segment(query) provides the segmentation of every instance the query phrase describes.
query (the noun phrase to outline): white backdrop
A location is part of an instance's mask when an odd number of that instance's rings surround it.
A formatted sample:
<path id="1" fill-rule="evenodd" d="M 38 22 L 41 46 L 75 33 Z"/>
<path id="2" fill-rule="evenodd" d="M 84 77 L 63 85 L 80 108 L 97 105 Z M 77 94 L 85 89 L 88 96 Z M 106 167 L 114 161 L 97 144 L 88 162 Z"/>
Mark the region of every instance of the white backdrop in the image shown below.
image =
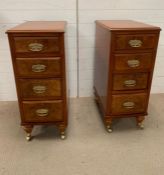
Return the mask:
<path id="1" fill-rule="evenodd" d="M 94 39 L 95 28 L 94 21 L 104 19 L 132 19 L 156 25 L 164 29 L 164 1 L 160 0 L 90 0 L 24 0 L 0 0 L 0 100 L 6 101 L 17 100 L 15 86 L 7 37 L 5 33 L 6 30 L 22 22 L 33 20 L 49 20 L 56 21 L 63 20 L 68 22 L 66 38 L 66 50 L 69 79 L 70 96 L 75 97 L 79 94 L 80 97 L 87 96 L 92 96 L 93 77 Z M 152 93 L 159 93 L 164 92 L 164 50 L 164 36 L 163 31 L 161 33 L 155 70 L 153 81 Z M 79 45 L 77 45 L 77 39 L 76 35 L 77 29 L 77 22 L 78 20 L 79 32 Z M 77 65 L 77 57 L 79 60 L 79 68 Z M 79 77 L 77 79 L 77 72 L 79 73 Z M 79 52 L 77 56 L 77 48 Z M 78 1 L 78 9 L 77 6 L 77 1 Z"/>

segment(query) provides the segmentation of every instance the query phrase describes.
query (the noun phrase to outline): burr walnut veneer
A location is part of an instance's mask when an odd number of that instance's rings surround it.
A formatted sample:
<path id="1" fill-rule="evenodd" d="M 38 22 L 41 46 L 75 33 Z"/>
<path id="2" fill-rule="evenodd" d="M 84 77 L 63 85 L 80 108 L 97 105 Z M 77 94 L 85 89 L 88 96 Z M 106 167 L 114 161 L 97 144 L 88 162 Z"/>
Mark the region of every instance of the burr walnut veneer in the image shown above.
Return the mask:
<path id="1" fill-rule="evenodd" d="M 103 115 L 103 119 L 108 130 L 110 133 L 112 130 L 111 126 L 112 124 L 112 120 L 116 118 L 132 117 L 136 117 L 138 126 L 143 128 L 143 124 L 144 116 L 147 115 L 147 111 L 152 79 L 152 78 L 159 36 L 160 28 L 153 26 L 133 21 L 119 20 L 109 20 L 105 21 L 96 21 L 96 44 L 95 63 L 94 84 L 95 96 Z"/>
<path id="2" fill-rule="evenodd" d="M 30 140 L 32 130 L 34 125 L 54 125 L 58 126 L 61 134 L 61 138 L 64 139 L 65 137 L 65 129 L 67 125 L 67 110 L 66 87 L 66 79 L 64 41 L 64 37 L 66 22 L 47 22 L 37 21 L 35 22 L 27 22 L 17 26 L 7 31 L 11 52 L 16 84 L 18 98 L 21 117 L 21 124 L 27 133 L 27 140 Z"/>

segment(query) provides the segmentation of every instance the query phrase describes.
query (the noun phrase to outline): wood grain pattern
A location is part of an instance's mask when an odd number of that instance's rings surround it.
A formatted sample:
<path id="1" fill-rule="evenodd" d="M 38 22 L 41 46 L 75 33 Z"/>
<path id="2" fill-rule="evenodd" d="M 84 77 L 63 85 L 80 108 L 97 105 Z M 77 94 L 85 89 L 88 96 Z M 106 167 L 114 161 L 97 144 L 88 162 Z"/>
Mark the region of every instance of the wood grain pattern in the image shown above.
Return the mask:
<path id="1" fill-rule="evenodd" d="M 43 125 L 47 124 L 49 125 L 53 124 L 57 126 L 62 136 L 67 126 L 67 96 L 66 79 L 64 35 L 65 27 L 65 23 L 51 22 L 50 23 L 44 22 L 28 22 L 7 31 L 10 47 L 14 72 L 17 91 L 19 106 L 21 117 L 21 124 L 28 132 L 28 128 L 30 128 L 30 133 L 31 135 L 33 125 Z M 27 135 L 27 139 L 29 140 L 30 135 Z"/>
<path id="2" fill-rule="evenodd" d="M 62 79 L 27 79 L 19 79 L 18 81 L 18 85 L 20 89 L 22 99 L 44 99 L 48 98 L 50 99 L 59 98 L 57 99 L 62 98 L 62 91 L 63 93 L 62 86 Z"/>
<path id="3" fill-rule="evenodd" d="M 60 100 L 56 101 L 35 101 L 37 102 L 29 101 L 24 101 L 22 102 L 23 106 L 24 120 L 25 122 L 29 122 L 29 123 L 33 122 L 37 123 L 38 122 L 48 122 L 63 121 L 63 104 L 64 103 Z M 46 109 L 48 110 L 47 115 L 43 116 L 38 116 L 37 111 L 39 109 Z"/>
<path id="4" fill-rule="evenodd" d="M 34 55 L 37 55 L 38 53 L 40 54 L 49 53 L 60 54 L 61 50 L 59 49 L 62 49 L 60 44 L 60 38 L 58 37 L 16 37 L 14 38 L 15 44 L 15 52 L 19 54 L 20 53 L 32 55 L 36 54 Z M 42 45 L 42 47 L 40 51 L 34 51 L 30 50 L 30 44 L 38 44 Z"/>
<path id="5" fill-rule="evenodd" d="M 148 73 L 134 73 L 132 74 L 114 74 L 113 79 L 113 90 L 131 90 L 142 89 L 146 89 L 148 84 Z M 130 81 L 132 82 L 129 82 Z"/>
<path id="6" fill-rule="evenodd" d="M 94 87 L 95 91 L 96 99 L 103 114 L 103 119 L 105 124 L 109 129 L 114 118 L 135 117 L 137 122 L 139 121 L 138 118 L 142 118 L 143 121 L 145 115 L 147 115 L 147 111 L 150 93 L 153 71 L 154 67 L 157 48 L 159 37 L 160 28 L 132 21 L 120 21 L 118 20 L 112 21 L 96 21 L 96 46 L 94 82 Z M 98 76 L 100 72 L 102 76 Z"/>
<path id="7" fill-rule="evenodd" d="M 128 35 L 124 34 L 120 35 L 122 34 L 117 34 L 115 37 L 116 42 L 115 43 L 115 49 L 118 50 L 132 50 L 149 49 L 153 49 L 155 44 L 156 44 L 157 40 L 156 35 L 154 34 L 134 34 Z M 142 42 L 140 47 L 133 47 L 128 43 L 133 40 L 137 40 Z"/>
<path id="8" fill-rule="evenodd" d="M 50 57 L 48 58 L 36 58 L 38 59 L 32 58 L 16 58 L 16 63 L 15 63 L 17 67 L 17 75 L 23 77 L 58 77 L 62 75 L 62 69 L 61 71 L 62 63 L 62 58 L 60 57 L 54 57 L 50 58 Z M 43 65 L 44 67 L 45 68 L 39 71 L 37 71 L 33 70 L 33 66 L 37 67 L 36 66 L 38 65 Z"/>
<path id="9" fill-rule="evenodd" d="M 114 95 L 113 94 L 112 99 L 111 114 L 117 115 L 124 114 L 130 114 L 141 113 L 145 111 L 146 106 L 147 102 L 146 103 L 147 95 L 145 92 L 144 94 L 140 93 L 138 94 L 133 94 L 123 95 L 125 94 L 118 95 Z M 132 108 L 125 107 L 122 105 L 127 102 L 132 102 L 134 103 L 134 107 L 133 105 Z"/>
<path id="10" fill-rule="evenodd" d="M 8 30 L 7 33 L 33 33 L 35 30 L 35 33 L 40 32 L 48 33 L 53 32 L 53 33 L 57 32 L 55 33 L 65 32 L 66 22 L 64 21 L 55 21 L 57 22 L 51 21 L 28 21 L 30 22 L 26 22 L 15 27 L 12 27 L 14 28 Z"/>
<path id="11" fill-rule="evenodd" d="M 160 30 L 160 28 L 156 26 L 151 25 L 136 21 L 130 20 L 100 20 L 102 21 L 98 20 L 96 22 L 103 27 L 111 31 L 115 30 L 116 31 L 134 31 L 132 30 L 137 31 L 152 30 L 154 31 L 157 30 Z"/>
<path id="12" fill-rule="evenodd" d="M 126 54 L 115 54 L 114 57 L 114 69 L 116 72 L 123 71 L 147 71 L 151 70 L 154 60 L 153 53 L 130 53 Z M 130 60 L 136 60 L 140 63 L 139 64 L 138 66 L 132 66 L 130 67 L 128 63 L 128 61 L 132 61 Z"/>

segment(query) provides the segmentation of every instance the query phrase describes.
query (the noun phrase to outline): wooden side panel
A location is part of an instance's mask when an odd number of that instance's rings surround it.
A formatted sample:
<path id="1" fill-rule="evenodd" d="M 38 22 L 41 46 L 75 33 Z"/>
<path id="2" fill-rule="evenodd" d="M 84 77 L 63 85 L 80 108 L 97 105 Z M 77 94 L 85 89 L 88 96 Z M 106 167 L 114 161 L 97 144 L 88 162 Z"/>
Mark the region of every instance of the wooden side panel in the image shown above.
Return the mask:
<path id="1" fill-rule="evenodd" d="M 109 64 L 109 58 L 110 40 L 110 32 L 103 28 L 98 25 L 96 25 L 96 44 L 95 57 L 95 61 L 94 65 L 95 69 L 94 74 L 94 88 L 95 88 L 98 95 L 104 111 L 106 111 L 107 99 L 108 82 Z"/>

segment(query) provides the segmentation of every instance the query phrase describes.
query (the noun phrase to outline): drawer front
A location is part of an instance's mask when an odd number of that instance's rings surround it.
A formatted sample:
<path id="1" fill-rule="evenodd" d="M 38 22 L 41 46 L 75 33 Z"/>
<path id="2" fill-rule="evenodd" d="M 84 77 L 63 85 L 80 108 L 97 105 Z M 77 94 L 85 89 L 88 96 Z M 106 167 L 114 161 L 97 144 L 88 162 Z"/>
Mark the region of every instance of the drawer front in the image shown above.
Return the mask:
<path id="1" fill-rule="evenodd" d="M 157 41 L 157 36 L 154 34 L 133 34 L 129 35 L 121 34 L 120 35 L 116 35 L 115 40 L 115 49 L 117 50 L 132 49 L 130 50 L 145 49 L 151 49 L 155 48 Z"/>
<path id="2" fill-rule="evenodd" d="M 138 73 L 134 74 L 115 74 L 113 80 L 113 90 L 128 90 L 132 89 L 130 90 L 139 89 L 145 89 L 147 88 L 148 80 L 148 73 Z"/>
<path id="3" fill-rule="evenodd" d="M 61 48 L 60 37 L 16 37 L 14 38 L 15 46 L 15 52 L 19 54 L 23 53 L 23 55 L 26 54 L 30 56 L 31 55 L 42 55 L 47 54 L 49 53 L 53 55 L 58 54 L 60 54 L 61 50 Z"/>
<path id="4" fill-rule="evenodd" d="M 16 64 L 17 74 L 20 76 L 28 76 L 26 77 L 33 76 L 37 77 L 50 76 L 61 76 L 62 74 L 62 64 L 61 57 L 57 57 L 53 58 L 37 58 L 39 59 L 33 58 L 17 58 L 16 60 Z"/>
<path id="5" fill-rule="evenodd" d="M 146 109 L 147 95 L 146 93 L 143 93 L 139 94 L 134 94 L 122 95 L 124 94 L 120 95 L 112 95 L 112 102 L 111 109 L 111 113 L 115 115 L 124 114 L 132 114 L 145 112 Z"/>
<path id="6" fill-rule="evenodd" d="M 46 98 L 44 97 L 51 98 L 61 98 L 62 96 L 62 80 L 60 79 L 19 79 L 18 82 L 19 82 L 19 86 L 22 99 L 23 98 L 28 98 L 26 99 L 33 98 Z"/>
<path id="7" fill-rule="evenodd" d="M 62 121 L 63 119 L 63 101 L 61 100 L 57 100 L 55 101 L 24 101 L 22 102 L 23 114 L 23 118 L 25 122 L 49 122 Z"/>
<path id="8" fill-rule="evenodd" d="M 114 66 L 114 70 L 117 71 L 135 70 L 150 70 L 152 67 L 154 63 L 154 61 L 153 54 L 151 53 L 144 53 L 140 54 L 116 54 L 114 57 L 115 62 Z"/>

